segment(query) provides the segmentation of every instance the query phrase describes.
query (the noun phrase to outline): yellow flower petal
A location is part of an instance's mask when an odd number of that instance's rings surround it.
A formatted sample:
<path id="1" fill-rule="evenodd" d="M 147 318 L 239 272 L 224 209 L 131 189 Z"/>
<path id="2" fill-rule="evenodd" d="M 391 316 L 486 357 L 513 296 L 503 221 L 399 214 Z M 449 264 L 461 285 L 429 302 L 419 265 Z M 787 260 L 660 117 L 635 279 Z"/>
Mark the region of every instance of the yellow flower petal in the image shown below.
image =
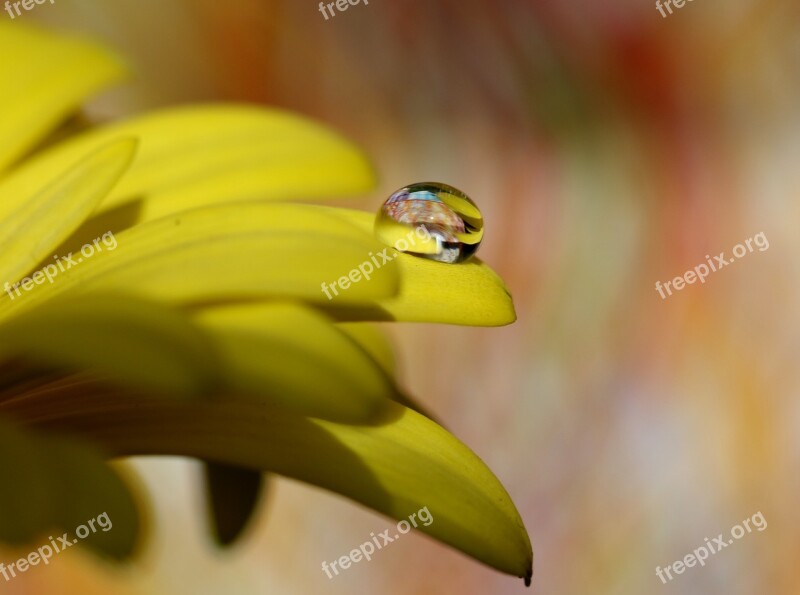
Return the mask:
<path id="1" fill-rule="evenodd" d="M 433 322 L 480 326 L 500 326 L 509 324 L 517 320 L 511 296 L 501 279 L 489 266 L 476 258 L 460 264 L 446 264 L 419 257 L 404 254 L 391 249 L 390 252 L 396 256 L 392 261 L 398 268 L 401 281 L 399 292 L 394 296 L 378 300 L 373 307 L 353 307 L 337 308 L 339 302 L 335 300 L 330 306 L 333 314 L 341 321 L 364 320 L 393 320 L 417 322 Z M 356 210 L 344 209 L 330 209 L 339 217 L 359 227 L 367 233 L 373 233 L 374 214 Z"/>
<path id="2" fill-rule="evenodd" d="M 3 421 L 0 425 L 0 472 L 5 477 L 14 478 L 13 489 L 0 489 L 0 540 L 13 544 L 21 544 L 35 536 L 55 520 L 55 505 L 48 491 L 50 487 L 46 469 L 42 464 L 46 457 L 42 446 L 29 435 Z"/>
<path id="3" fill-rule="evenodd" d="M 346 334 L 371 356 L 373 361 L 382 368 L 389 377 L 396 377 L 396 360 L 393 346 L 386 333 L 376 324 L 365 322 L 357 322 L 343 323 L 339 322 L 336 326 Z M 441 425 L 440 421 L 423 405 L 403 392 L 396 391 L 391 397 L 395 401 L 425 416 Z"/>
<path id="4" fill-rule="evenodd" d="M 394 377 L 396 369 L 396 360 L 393 347 L 386 333 L 375 324 L 364 322 L 343 322 L 336 325 L 338 329 L 347 335 L 372 357 L 375 362 L 390 376 Z"/>
<path id="5" fill-rule="evenodd" d="M 296 303 L 260 303 L 202 310 L 191 320 L 184 312 L 124 295 L 92 294 L 57 299 L 0 324 L 0 359 L 20 358 L 24 361 L 69 372 L 90 372 L 93 376 L 125 387 L 171 396 L 210 396 L 221 398 L 229 394 L 247 397 L 301 414 L 344 423 L 364 423 L 373 419 L 396 393 L 392 380 L 366 352 L 320 313 Z"/>
<path id="6" fill-rule="evenodd" d="M 144 494 L 132 492 L 134 478 L 120 472 L 119 466 L 109 466 L 100 454 L 86 444 L 66 438 L 48 436 L 45 440 L 46 454 L 51 482 L 51 497 L 55 499 L 57 506 L 56 526 L 72 533 L 81 525 L 89 526 L 88 521 L 95 519 L 95 530 L 78 544 L 117 559 L 123 559 L 135 555 L 137 548 L 143 541 L 143 525 L 137 503 L 143 499 Z M 106 515 L 102 520 L 96 520 L 99 515 Z"/>
<path id="7" fill-rule="evenodd" d="M 166 454 L 187 456 L 281 474 L 334 491 L 399 520 L 426 506 L 434 520 L 427 526 L 420 524 L 417 529 L 503 572 L 529 579 L 532 567 L 532 549 L 522 520 L 503 486 L 479 458 L 453 436 L 427 418 L 401 406 L 390 402 L 385 415 L 375 425 L 344 425 L 300 417 L 250 401 L 229 399 L 222 402 L 185 402 L 135 398 L 125 401 L 112 396 L 84 391 L 71 397 L 68 411 L 50 394 L 43 394 L 34 401 L 11 403 L 9 411 L 24 420 L 27 412 L 41 409 L 65 411 L 60 420 L 52 416 L 46 427 L 56 430 L 77 430 L 95 440 L 116 455 Z"/>
<path id="8" fill-rule="evenodd" d="M 0 358 L 21 358 L 36 364 L 56 367 L 71 372 L 87 371 L 123 385 L 170 395 L 193 395 L 208 394 L 218 378 L 215 347 L 210 337 L 192 325 L 184 314 L 159 305 L 120 295 L 90 295 L 56 300 L 0 324 Z"/>
<path id="9" fill-rule="evenodd" d="M 234 200 L 303 200 L 339 197 L 366 192 L 375 184 L 371 166 L 359 150 L 348 141 L 314 122 L 283 111 L 239 105 L 184 107 L 159 111 L 94 130 L 61 144 L 29 161 L 4 184 L 2 195 L 14 196 L 27 194 L 54 171 L 60 171 L 79 156 L 119 136 L 135 136 L 141 141 L 137 158 L 125 177 L 101 205 L 101 210 L 119 209 L 124 205 L 131 207 L 109 214 L 103 221 L 107 229 L 122 229 L 110 225 L 115 216 L 127 226 L 195 207 Z"/>
<path id="10" fill-rule="evenodd" d="M 95 150 L 68 169 L 31 197 L 18 195 L 14 201 L 7 194 L 0 204 L 0 235 L 3 239 L 0 252 L 0 280 L 16 281 L 46 257 L 84 221 L 127 169 L 135 152 L 137 142 L 129 137 L 111 142 Z M 0 198 L 4 195 L 0 186 Z M 44 279 L 44 274 L 39 272 L 40 278 Z M 11 211 L 16 202 L 17 208 Z"/>
<path id="11" fill-rule="evenodd" d="M 284 303 L 258 303 L 205 309 L 196 314 L 199 325 L 213 334 L 226 374 L 226 388 L 236 395 L 262 395 L 262 399 L 283 408 L 303 414 L 346 423 L 366 422 L 373 418 L 397 392 L 390 378 L 361 347 L 318 312 L 298 304 Z"/>
<path id="12" fill-rule="evenodd" d="M 97 453 L 70 439 L 34 434 L 3 422 L 0 426 L 0 475 L 13 480 L 0 493 L 0 540 L 17 545 L 29 544 L 34 548 L 50 543 L 42 537 L 68 532 L 68 539 L 115 557 L 125 557 L 133 554 L 141 529 L 138 512 L 133 497 L 121 479 Z M 76 536 L 76 529 L 82 525 L 86 528 L 86 535 Z M 56 538 L 56 544 L 60 547 L 64 544 Z M 51 549 L 50 554 L 59 553 Z"/>
<path id="13" fill-rule="evenodd" d="M 309 205 L 274 203 L 241 203 L 197 209 L 134 227 L 117 235 L 117 248 L 100 252 L 59 274 L 52 283 L 38 286 L 13 302 L 7 299 L 0 303 L 0 319 L 66 291 L 115 290 L 174 303 L 194 303 L 225 300 L 243 300 L 270 297 L 288 297 L 321 303 L 329 301 L 322 290 L 322 285 L 348 273 L 381 247 L 374 238 L 335 216 L 327 209 Z M 398 280 L 395 266 L 386 266 L 376 271 L 370 282 L 356 283 L 336 299 L 343 303 L 364 303 L 396 293 Z"/>
<path id="14" fill-rule="evenodd" d="M 9 22 L 4 18 L 0 25 L 0 86 L 2 90 L 2 109 L 0 113 L 0 171 L 20 157 L 88 97 L 121 77 L 125 71 L 119 61 L 106 50 L 90 42 L 58 36 L 31 28 L 20 22 Z M 57 171 L 61 171 L 89 151 L 83 151 L 71 156 Z"/>

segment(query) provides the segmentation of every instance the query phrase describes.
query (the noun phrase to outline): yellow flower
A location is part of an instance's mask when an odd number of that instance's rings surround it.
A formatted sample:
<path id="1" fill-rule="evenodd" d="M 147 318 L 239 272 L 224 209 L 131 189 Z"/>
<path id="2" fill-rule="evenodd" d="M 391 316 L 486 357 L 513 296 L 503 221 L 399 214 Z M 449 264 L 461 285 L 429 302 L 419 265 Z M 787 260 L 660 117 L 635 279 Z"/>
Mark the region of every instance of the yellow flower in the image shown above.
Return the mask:
<path id="1" fill-rule="evenodd" d="M 115 527 L 85 543 L 110 555 L 128 556 L 140 540 L 140 511 L 118 469 L 107 466 L 105 458 L 148 454 L 181 455 L 205 461 L 217 540 L 227 544 L 240 533 L 258 496 L 261 472 L 274 472 L 335 491 L 398 520 L 426 506 L 436 521 L 418 529 L 501 571 L 529 579 L 533 562 L 530 543 L 519 515 L 502 485 L 472 451 L 420 411 L 397 387 L 385 338 L 365 321 L 423 321 L 473 325 L 503 325 L 515 320 L 512 302 L 500 279 L 482 262 L 446 265 L 401 254 L 330 302 L 320 288 L 321 282 L 338 278 L 385 247 L 373 238 L 371 213 L 302 203 L 367 192 L 375 183 L 368 161 L 349 143 L 313 122 L 281 111 L 241 105 L 193 106 L 164 110 L 54 140 L 49 134 L 89 96 L 125 74 L 121 62 L 91 43 L 46 34 L 15 23 L 0 25 L 0 54 L 17 58 L 0 62 L 0 239 L 0 284 L 0 462 L 0 541 L 28 542 L 56 526 L 65 530 L 106 511 Z"/>

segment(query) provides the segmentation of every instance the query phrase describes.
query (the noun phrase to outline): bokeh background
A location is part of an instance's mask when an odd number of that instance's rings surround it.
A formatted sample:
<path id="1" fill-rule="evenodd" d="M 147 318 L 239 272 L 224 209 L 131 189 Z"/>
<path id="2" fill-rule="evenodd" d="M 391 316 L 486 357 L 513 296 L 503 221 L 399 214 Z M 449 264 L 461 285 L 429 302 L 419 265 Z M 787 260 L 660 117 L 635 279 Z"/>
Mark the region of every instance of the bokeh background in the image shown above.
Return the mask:
<path id="1" fill-rule="evenodd" d="M 533 538 L 535 557 L 534 592 L 557 595 L 671 593 L 800 594 L 800 473 L 800 266 L 800 35 L 800 5 L 794 0 L 695 0 L 664 19 L 650 0 L 371 0 L 325 21 L 313 0 L 58 0 L 23 15 L 22 20 L 103 39 L 130 60 L 134 80 L 90 105 L 89 113 L 100 120 L 176 103 L 229 100 L 280 106 L 326 122 L 366 148 L 381 175 L 378 191 L 350 203 L 372 211 L 395 189 L 413 181 L 440 180 L 464 189 L 482 207 L 488 227 L 480 255 L 502 275 L 515 298 L 519 320 L 507 328 L 481 329 L 426 325 L 393 325 L 403 384 L 488 463 L 511 493 Z M 60 557 L 44 572 L 31 572 L 2 587 L 11 594 L 395 593 L 399 594 L 522 593 L 522 582 L 487 569 L 423 536 L 412 534 L 331 581 L 319 568 L 390 525 L 389 521 L 333 495 L 293 482 L 277 481 L 243 544 L 219 554 L 206 537 L 197 466 L 181 460 L 135 461 L 156 519 L 146 555 L 134 566 L 115 570 L 77 551 Z M 653 287 L 763 231 L 771 245 L 662 301 Z M 769 524 L 663 586 L 654 567 L 664 567 L 759 511 Z"/>

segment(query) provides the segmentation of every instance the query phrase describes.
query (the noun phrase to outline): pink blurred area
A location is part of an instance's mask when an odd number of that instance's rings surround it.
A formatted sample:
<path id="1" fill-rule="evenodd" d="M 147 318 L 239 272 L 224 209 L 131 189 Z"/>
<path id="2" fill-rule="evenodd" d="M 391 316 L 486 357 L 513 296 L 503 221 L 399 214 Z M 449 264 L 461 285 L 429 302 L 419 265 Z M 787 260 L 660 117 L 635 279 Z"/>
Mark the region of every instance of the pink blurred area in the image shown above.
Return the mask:
<path id="1" fill-rule="evenodd" d="M 184 0 L 59 1 L 39 7 L 24 18 L 103 39 L 129 59 L 136 74 L 132 84 L 93 103 L 92 113 L 108 118 L 172 103 L 226 100 L 257 102 L 296 111 L 326 122 L 356 141 L 373 157 L 381 179 L 378 190 L 355 205 L 374 210 L 392 191 L 411 182 L 438 179 L 469 193 L 483 209 L 487 228 L 480 256 L 504 277 L 515 299 L 519 321 L 501 330 L 394 324 L 404 384 L 490 465 L 513 497 L 532 537 L 536 554 L 534 588 L 537 593 L 638 595 L 659 592 L 793 595 L 799 592 L 800 492 L 799 292 L 800 144 L 800 5 L 791 0 L 695 0 L 664 19 L 651 2 L 431 0 L 369 0 L 325 20 L 312 0 Z M 8 593 L 241 593 L 520 593 L 522 582 L 496 573 L 419 535 L 409 535 L 376 558 L 330 581 L 319 568 L 389 526 L 388 521 L 322 492 L 288 481 L 279 482 L 246 542 L 221 556 L 205 540 L 195 467 L 172 461 L 136 463 L 152 494 L 156 524 L 148 553 L 133 569 L 106 570 L 78 555 L 4 586 Z M 760 510 L 769 528 L 749 535 L 664 586 L 654 573 Z M 654 288 L 760 232 L 769 239 L 769 249 L 756 252 L 663 300 Z"/>

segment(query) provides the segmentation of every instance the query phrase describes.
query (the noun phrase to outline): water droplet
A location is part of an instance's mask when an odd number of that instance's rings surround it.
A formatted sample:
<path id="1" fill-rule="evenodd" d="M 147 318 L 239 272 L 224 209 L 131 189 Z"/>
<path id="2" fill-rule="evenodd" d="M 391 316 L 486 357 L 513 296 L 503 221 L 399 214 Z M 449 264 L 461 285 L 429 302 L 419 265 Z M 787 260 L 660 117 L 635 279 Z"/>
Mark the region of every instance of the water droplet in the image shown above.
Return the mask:
<path id="1" fill-rule="evenodd" d="M 477 251 L 483 236 L 483 219 L 479 209 L 465 193 L 449 185 L 433 182 L 411 184 L 393 193 L 381 207 L 375 220 L 375 232 L 378 239 L 399 251 L 420 256 L 447 263 L 459 263 L 469 258 Z"/>

